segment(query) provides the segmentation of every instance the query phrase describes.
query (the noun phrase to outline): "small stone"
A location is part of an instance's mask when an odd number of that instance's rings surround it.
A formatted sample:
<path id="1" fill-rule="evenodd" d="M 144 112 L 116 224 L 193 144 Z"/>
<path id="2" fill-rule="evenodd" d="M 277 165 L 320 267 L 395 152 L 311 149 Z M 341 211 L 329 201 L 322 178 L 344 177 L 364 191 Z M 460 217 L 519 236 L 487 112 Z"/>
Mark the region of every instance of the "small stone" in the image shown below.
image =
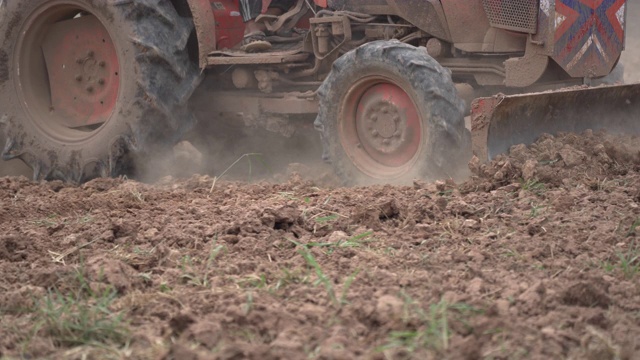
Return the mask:
<path id="1" fill-rule="evenodd" d="M 549 337 L 555 337 L 557 334 L 556 330 L 549 326 L 545 327 L 541 330 L 541 333 Z"/>
<path id="2" fill-rule="evenodd" d="M 470 219 L 466 219 L 463 224 L 464 227 L 466 227 L 470 228 L 476 226 L 478 222 L 476 220 Z"/>

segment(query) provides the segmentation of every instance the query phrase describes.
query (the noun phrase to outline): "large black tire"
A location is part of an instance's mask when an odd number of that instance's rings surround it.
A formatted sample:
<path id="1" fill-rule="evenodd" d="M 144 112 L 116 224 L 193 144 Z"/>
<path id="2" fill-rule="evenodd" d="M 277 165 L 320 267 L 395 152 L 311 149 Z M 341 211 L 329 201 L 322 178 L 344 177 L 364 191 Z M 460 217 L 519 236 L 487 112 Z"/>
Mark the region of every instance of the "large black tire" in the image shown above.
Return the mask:
<path id="1" fill-rule="evenodd" d="M 32 171 L 22 162 L 18 160 L 4 161 L 0 161 L 0 177 L 9 176 L 24 176 L 28 178 L 32 176 Z M 5 144 L 6 140 L 4 134 L 0 131 L 0 144 Z"/>
<path id="2" fill-rule="evenodd" d="M 315 124 L 317 129 L 321 131 L 324 149 L 323 157 L 332 163 L 334 170 L 346 185 L 362 185 L 374 183 L 407 183 L 417 178 L 430 180 L 448 178 L 458 178 L 467 171 L 467 163 L 471 155 L 470 135 L 464 124 L 464 103 L 459 97 L 452 81 L 450 72 L 427 54 L 426 50 L 396 41 L 376 41 L 364 45 L 347 53 L 335 62 L 331 71 L 319 90 L 320 108 Z M 406 96 L 410 101 L 405 102 L 413 105 L 413 123 L 402 106 L 396 110 L 397 99 Z M 390 95 L 375 95 L 375 91 L 381 92 L 390 91 Z M 380 113 L 379 106 L 393 105 Z M 385 123 L 378 125 L 383 114 Z M 393 117 L 394 123 L 389 122 L 389 116 Z"/>
<path id="3" fill-rule="evenodd" d="M 8 137 L 1 156 L 6 160 L 19 158 L 34 170 L 34 180 L 59 179 L 77 183 L 96 177 L 118 176 L 130 169 L 132 155 L 143 155 L 174 144 L 195 123 L 195 119 L 188 109 L 188 100 L 201 79 L 198 67 L 189 57 L 187 45 L 193 26 L 191 19 L 180 16 L 169 0 L 142 0 L 106 2 L 102 0 L 4 0 L 0 13 L 0 124 Z M 53 107 L 47 108 L 47 90 L 51 94 L 45 60 L 29 55 L 44 46 L 44 37 L 54 24 L 65 20 L 74 21 L 85 16 L 94 16 L 110 36 L 119 66 L 109 75 L 118 77 L 118 85 L 104 121 L 97 125 L 83 128 L 65 126 Z M 29 65 L 29 71 L 24 70 L 25 65 Z"/>

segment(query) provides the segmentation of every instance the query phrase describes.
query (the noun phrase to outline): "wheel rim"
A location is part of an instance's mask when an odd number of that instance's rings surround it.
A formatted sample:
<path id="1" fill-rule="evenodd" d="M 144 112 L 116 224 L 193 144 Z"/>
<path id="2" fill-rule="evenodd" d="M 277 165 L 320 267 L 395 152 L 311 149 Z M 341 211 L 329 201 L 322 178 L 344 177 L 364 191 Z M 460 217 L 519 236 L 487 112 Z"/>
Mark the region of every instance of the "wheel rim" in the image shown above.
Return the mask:
<path id="1" fill-rule="evenodd" d="M 375 76 L 363 79 L 352 86 L 347 93 L 340 114 L 340 139 L 345 151 L 356 167 L 366 174 L 374 178 L 383 179 L 397 178 L 407 173 L 414 165 L 423 145 L 423 127 L 418 110 L 413 99 L 398 83 L 388 78 Z"/>
<path id="2" fill-rule="evenodd" d="M 108 122 L 115 109 L 120 89 L 120 64 L 116 47 L 111 36 L 99 18 L 77 1 L 49 1 L 31 14 L 26 20 L 17 44 L 14 68 L 19 97 L 28 115 L 28 119 L 48 136 L 59 141 L 70 142 L 83 140 L 93 135 Z"/>

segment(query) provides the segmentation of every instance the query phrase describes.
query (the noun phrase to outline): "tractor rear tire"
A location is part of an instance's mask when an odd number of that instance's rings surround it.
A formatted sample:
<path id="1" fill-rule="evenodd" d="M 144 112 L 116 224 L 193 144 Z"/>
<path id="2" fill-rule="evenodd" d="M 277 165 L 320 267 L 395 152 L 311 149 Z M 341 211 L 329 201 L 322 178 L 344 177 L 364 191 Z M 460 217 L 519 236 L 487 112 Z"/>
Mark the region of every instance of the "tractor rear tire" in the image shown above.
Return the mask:
<path id="1" fill-rule="evenodd" d="M 20 159 L 33 169 L 34 180 L 58 179 L 78 183 L 97 177 L 119 176 L 131 169 L 133 157 L 148 154 L 172 145 L 196 122 L 188 107 L 188 100 L 201 79 L 197 64 L 188 57 L 187 44 L 193 28 L 192 19 L 181 17 L 169 0 L 146 0 L 107 2 L 100 0 L 21 0 L 4 2 L 0 10 L 0 126 L 7 138 L 2 154 L 3 160 Z"/>
<path id="2" fill-rule="evenodd" d="M 396 41 L 376 41 L 364 45 L 345 54 L 334 63 L 332 70 L 319 89 L 320 107 L 315 126 L 320 131 L 324 149 L 323 158 L 331 162 L 336 173 L 346 185 L 364 185 L 376 183 L 391 183 L 406 184 L 417 178 L 431 180 L 447 178 L 460 179 L 467 171 L 467 164 L 471 156 L 470 134 L 464 123 L 464 103 L 459 97 L 452 81 L 450 72 L 427 54 L 426 50 Z"/>

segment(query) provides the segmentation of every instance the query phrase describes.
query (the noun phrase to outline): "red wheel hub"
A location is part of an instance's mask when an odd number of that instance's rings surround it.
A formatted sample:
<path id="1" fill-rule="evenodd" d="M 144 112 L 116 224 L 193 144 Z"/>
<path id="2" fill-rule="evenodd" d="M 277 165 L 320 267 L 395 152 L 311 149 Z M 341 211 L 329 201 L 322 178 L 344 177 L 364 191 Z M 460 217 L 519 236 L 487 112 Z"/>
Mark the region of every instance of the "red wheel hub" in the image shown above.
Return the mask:
<path id="1" fill-rule="evenodd" d="M 51 97 L 51 111 L 55 112 L 58 117 L 65 119 L 65 125 L 69 127 L 79 127 L 100 124 L 106 122 L 115 108 L 120 84 L 119 73 L 120 66 L 115 46 L 108 32 L 98 19 L 92 15 L 86 15 L 67 20 L 58 22 L 52 25 L 46 36 L 42 45 L 48 75 Z"/>
<path id="2" fill-rule="evenodd" d="M 421 147 L 423 134 L 422 123 L 417 109 L 411 97 L 399 86 L 393 83 L 376 79 L 362 82 L 353 87 L 348 94 L 342 113 L 341 136 L 343 145 L 348 154 L 359 168 L 370 175 L 377 177 L 390 177 L 402 175 L 413 163 Z"/>

